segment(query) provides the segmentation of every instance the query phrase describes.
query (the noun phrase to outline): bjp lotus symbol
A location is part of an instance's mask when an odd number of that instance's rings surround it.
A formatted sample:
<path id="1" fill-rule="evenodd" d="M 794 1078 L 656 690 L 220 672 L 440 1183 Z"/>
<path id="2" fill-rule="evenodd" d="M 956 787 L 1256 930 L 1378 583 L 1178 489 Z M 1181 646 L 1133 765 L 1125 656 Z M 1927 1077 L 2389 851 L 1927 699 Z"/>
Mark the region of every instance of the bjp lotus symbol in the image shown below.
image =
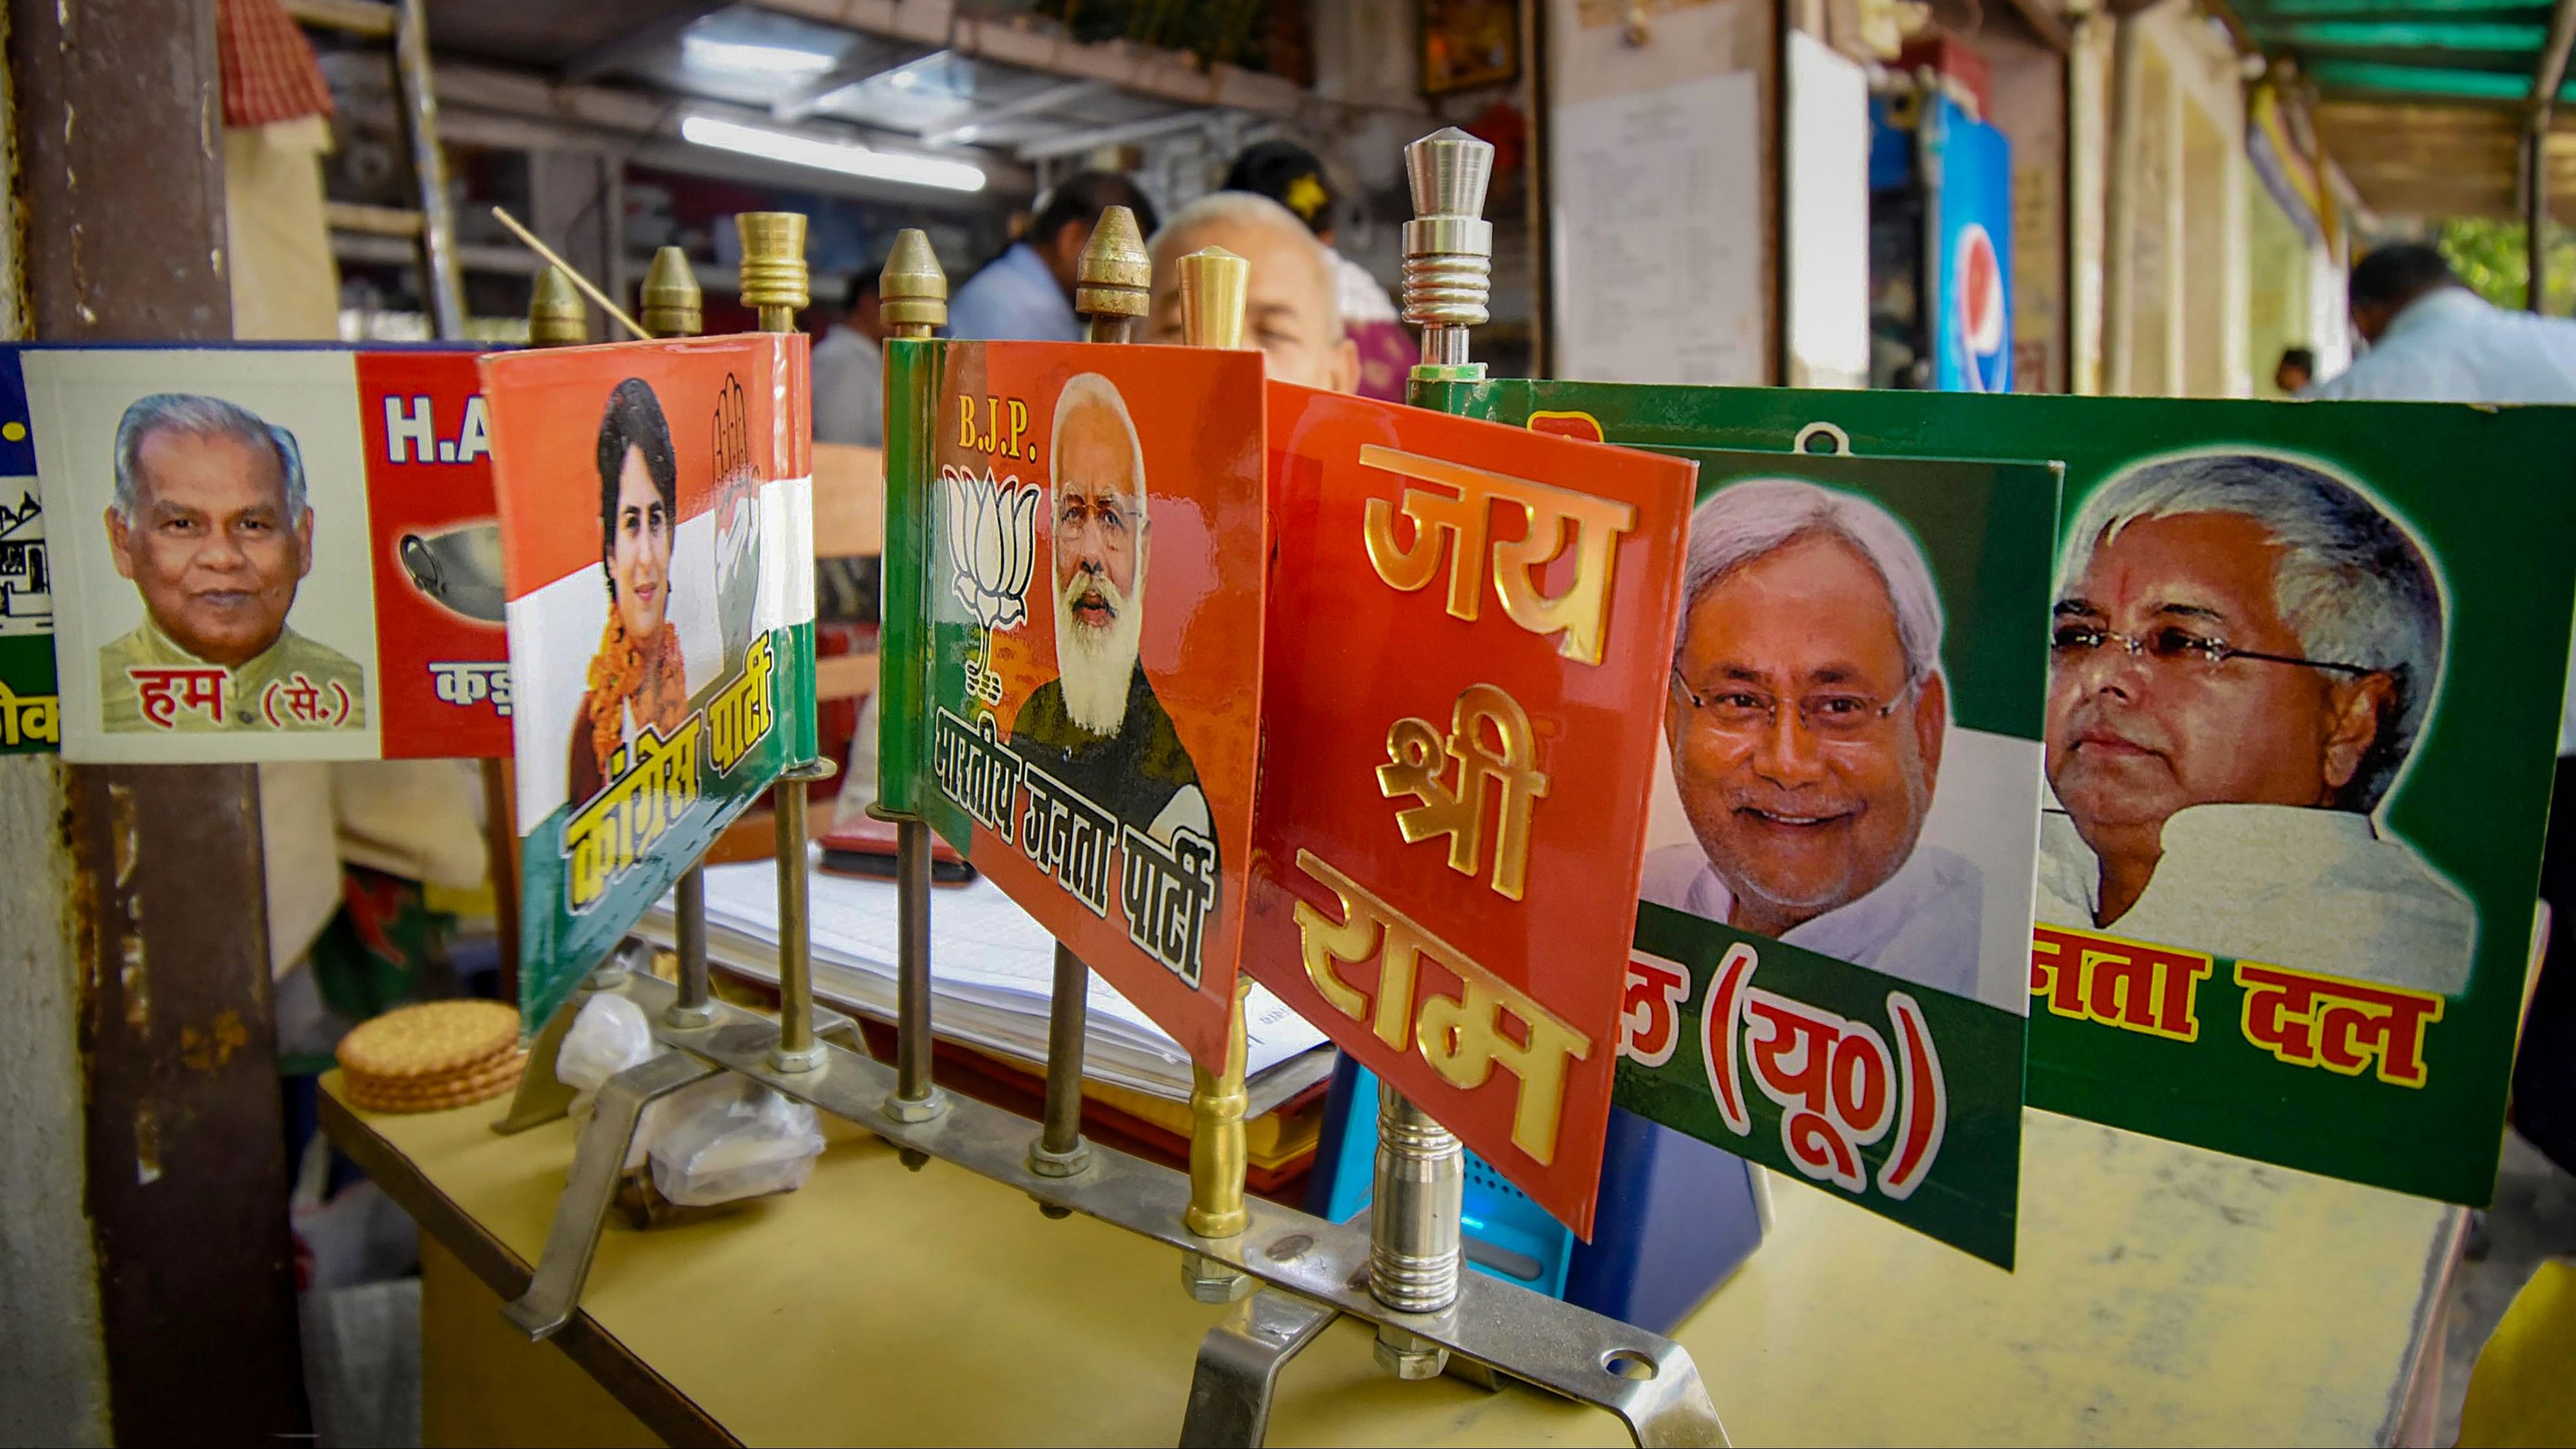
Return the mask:
<path id="1" fill-rule="evenodd" d="M 953 467 L 942 467 L 941 483 L 945 498 L 952 592 L 984 630 L 1015 629 L 1027 619 L 1026 595 L 1033 571 L 1039 489 L 1020 487 L 1016 478 L 998 484 L 989 471 L 982 476 Z"/>

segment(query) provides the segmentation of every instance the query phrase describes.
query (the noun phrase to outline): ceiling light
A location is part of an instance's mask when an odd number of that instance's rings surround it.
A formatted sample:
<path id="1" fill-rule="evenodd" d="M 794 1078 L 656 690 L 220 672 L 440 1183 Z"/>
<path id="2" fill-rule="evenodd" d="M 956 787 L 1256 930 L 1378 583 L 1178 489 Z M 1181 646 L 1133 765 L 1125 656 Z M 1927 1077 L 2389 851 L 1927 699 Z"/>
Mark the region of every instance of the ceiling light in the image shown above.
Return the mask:
<path id="1" fill-rule="evenodd" d="M 889 84 L 896 88 L 911 89 L 919 83 L 918 75 L 907 69 L 895 73 L 889 79 Z"/>
<path id="2" fill-rule="evenodd" d="M 689 63 L 723 71 L 777 75 L 812 75 L 826 71 L 836 63 L 837 56 L 793 47 L 714 40 L 696 35 L 682 36 L 683 60 Z"/>
<path id="3" fill-rule="evenodd" d="M 969 163 L 921 155 L 881 151 L 854 143 L 823 140 L 805 134 L 743 124 L 708 116 L 689 116 L 682 121 L 681 134 L 686 142 L 787 163 L 879 180 L 970 192 L 981 191 L 988 182 L 984 171 Z"/>

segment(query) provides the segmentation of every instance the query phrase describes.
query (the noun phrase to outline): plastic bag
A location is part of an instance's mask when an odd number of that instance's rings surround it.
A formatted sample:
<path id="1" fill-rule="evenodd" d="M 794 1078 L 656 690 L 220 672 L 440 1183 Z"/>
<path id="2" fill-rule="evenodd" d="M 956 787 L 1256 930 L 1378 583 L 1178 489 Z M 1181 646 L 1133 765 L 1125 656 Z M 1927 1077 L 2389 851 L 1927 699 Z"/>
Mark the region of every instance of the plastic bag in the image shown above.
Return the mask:
<path id="1" fill-rule="evenodd" d="M 578 1118 L 587 1114 L 600 1088 L 614 1075 L 649 1060 L 655 1050 L 649 1023 L 640 1006 L 620 995 L 602 991 L 585 1001 L 560 1045 L 556 1065 L 557 1079 L 577 1090 L 571 1112 Z"/>
<path id="2" fill-rule="evenodd" d="M 801 1187 L 824 1145 L 815 1111 L 744 1078 L 722 1073 L 647 1104 L 623 1167 L 631 1171 L 651 1161 L 657 1188 L 672 1203 L 699 1207 Z M 649 1060 L 658 1050 L 642 1008 L 615 993 L 598 993 L 583 1004 L 558 1050 L 557 1078 L 577 1090 L 570 1112 L 576 1124 L 586 1125 L 601 1087 L 614 1075 Z"/>
<path id="3" fill-rule="evenodd" d="M 577 1091 L 568 1113 L 577 1126 L 586 1127 L 600 1089 L 612 1076 L 648 1060 L 656 1050 L 644 1011 L 632 1001 L 615 993 L 601 992 L 585 1000 L 559 1048 L 556 1065 L 557 1078 Z M 644 1164 L 651 1139 L 668 1115 L 669 1098 L 647 1104 L 624 1167 L 631 1170 Z"/>
<path id="4" fill-rule="evenodd" d="M 655 1186 L 672 1204 L 702 1206 L 797 1189 L 804 1184 L 825 1144 L 814 1107 L 783 1096 L 756 1082 L 727 1074 L 696 1085 L 668 1099 L 673 1109 L 655 1136 L 650 1153 Z"/>

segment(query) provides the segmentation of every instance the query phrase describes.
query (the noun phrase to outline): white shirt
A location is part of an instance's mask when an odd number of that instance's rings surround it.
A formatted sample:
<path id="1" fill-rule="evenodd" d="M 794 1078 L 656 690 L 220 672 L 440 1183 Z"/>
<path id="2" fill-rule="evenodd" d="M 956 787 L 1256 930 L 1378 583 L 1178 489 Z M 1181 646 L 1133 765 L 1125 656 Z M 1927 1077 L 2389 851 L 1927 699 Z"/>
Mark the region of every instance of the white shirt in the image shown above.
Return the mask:
<path id="1" fill-rule="evenodd" d="M 2463 287 L 2446 287 L 2416 299 L 2397 315 L 2379 341 L 2342 374 L 2302 389 L 2301 399 L 2439 401 L 2496 404 L 2576 404 L 2576 321 L 2496 308 Z M 2571 639 L 2569 691 L 2563 698 L 2559 756 L 2576 756 L 2576 639 Z"/>
<path id="2" fill-rule="evenodd" d="M 1787 944 L 1972 1000 L 1978 999 L 1982 875 L 1967 858 L 1937 847 L 1920 845 L 1891 878 L 1861 897 L 1797 925 L 1778 938 Z M 1655 850 L 1647 859 L 1639 893 L 1644 900 L 1725 923 L 1733 897 L 1695 842 Z"/>
<path id="3" fill-rule="evenodd" d="M 2042 816 L 2037 916 L 2043 922 L 2307 972 L 2456 995 L 2467 986 L 2475 943 L 2476 914 L 2466 898 L 2407 845 L 2380 833 L 2371 818 L 2357 812 L 2273 805 L 2207 804 L 2179 810 L 2163 825 L 2163 853 L 2146 889 L 2127 913 L 2096 928 L 2099 863 L 2065 814 L 2053 808 Z"/>
<path id="4" fill-rule="evenodd" d="M 846 324 L 835 323 L 811 353 L 811 387 L 813 438 L 816 442 L 881 447 L 883 441 L 882 346 Z"/>
<path id="5" fill-rule="evenodd" d="M 2310 384 L 2298 396 L 2310 400 L 2368 400 L 2559 404 L 2576 403 L 2576 321 L 2496 308 L 2464 287 L 2445 287 L 2418 298 L 2401 311 L 2378 341 L 2339 376 Z"/>
<path id="6" fill-rule="evenodd" d="M 1338 311 L 1346 324 L 1401 320 L 1392 299 L 1385 287 L 1367 270 L 1336 251 L 1327 251 L 1333 266 Z"/>

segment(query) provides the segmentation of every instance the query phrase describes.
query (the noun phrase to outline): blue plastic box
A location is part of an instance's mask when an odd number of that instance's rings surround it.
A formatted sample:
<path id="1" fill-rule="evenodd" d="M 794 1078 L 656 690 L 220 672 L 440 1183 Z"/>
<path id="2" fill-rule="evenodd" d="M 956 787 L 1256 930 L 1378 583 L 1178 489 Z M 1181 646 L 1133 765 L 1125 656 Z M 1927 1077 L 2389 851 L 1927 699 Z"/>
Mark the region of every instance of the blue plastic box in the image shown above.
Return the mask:
<path id="1" fill-rule="evenodd" d="M 1758 1248 L 1763 1232 L 1752 1167 L 1741 1158 L 1615 1108 L 1610 1113 L 1593 1242 L 1583 1243 L 1473 1153 L 1468 1153 L 1463 1213 L 1467 1256 L 1474 1269 L 1657 1333 L 1669 1333 Z M 1309 1211 L 1345 1223 L 1368 1206 L 1373 1189 L 1378 1091 L 1375 1075 L 1344 1055 L 1333 1073 L 1310 1192 Z"/>

